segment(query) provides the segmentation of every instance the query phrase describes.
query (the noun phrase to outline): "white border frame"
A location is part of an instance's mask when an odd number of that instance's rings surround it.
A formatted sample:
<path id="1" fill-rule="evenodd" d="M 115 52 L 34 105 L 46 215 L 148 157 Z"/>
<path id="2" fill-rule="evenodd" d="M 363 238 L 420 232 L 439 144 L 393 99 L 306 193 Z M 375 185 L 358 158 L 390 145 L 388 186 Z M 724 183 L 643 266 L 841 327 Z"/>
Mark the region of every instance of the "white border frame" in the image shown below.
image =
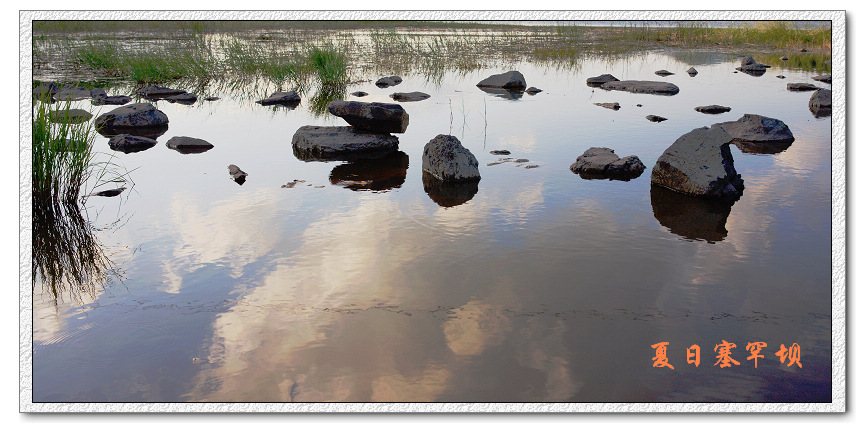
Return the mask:
<path id="1" fill-rule="evenodd" d="M 212 413 L 223 412 L 246 413 L 275 412 L 324 413 L 575 413 L 599 412 L 604 413 L 721 413 L 803 413 L 845 412 L 847 399 L 846 342 L 846 199 L 846 11 L 19 11 L 19 110 L 20 118 L 19 151 L 19 182 L 20 190 L 19 213 L 19 354 L 19 408 L 20 412 L 179 413 Z M 832 249 L 832 403 L 502 403 L 32 403 L 32 339 L 31 236 L 32 224 L 31 183 L 32 160 L 31 145 L 32 20 L 53 20 L 291 20 L 306 19 L 329 20 L 585 20 L 827 20 L 832 22 L 833 111 L 832 116 Z"/>

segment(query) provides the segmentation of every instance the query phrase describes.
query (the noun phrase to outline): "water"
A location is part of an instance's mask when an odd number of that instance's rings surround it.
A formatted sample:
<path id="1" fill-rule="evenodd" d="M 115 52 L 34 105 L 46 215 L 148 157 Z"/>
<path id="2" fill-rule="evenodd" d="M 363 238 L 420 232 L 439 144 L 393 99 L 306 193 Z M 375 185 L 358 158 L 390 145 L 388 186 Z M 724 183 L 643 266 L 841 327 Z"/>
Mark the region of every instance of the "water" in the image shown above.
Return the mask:
<path id="1" fill-rule="evenodd" d="M 297 109 L 263 107 L 251 101 L 267 95 L 215 94 L 223 99 L 186 106 L 156 101 L 171 123 L 155 148 L 132 154 L 113 153 L 100 135 L 95 146 L 133 171 L 134 187 L 117 198 L 92 197 L 87 202 L 99 239 L 123 279 L 87 299 L 55 301 L 37 292 L 33 308 L 33 397 L 35 402 L 331 401 L 572 402 L 827 402 L 831 400 L 830 118 L 815 118 L 808 109 L 809 92 L 787 92 L 786 82 L 812 82 L 813 72 L 775 67 L 760 78 L 733 72 L 735 57 L 707 53 L 639 54 L 624 59 L 590 58 L 574 68 L 525 63 L 461 73 L 445 72 L 440 81 L 406 73 L 398 86 L 381 90 L 368 81 L 347 88 L 371 93 L 355 100 L 390 102 L 389 93 L 421 91 L 433 96 L 425 101 L 401 103 L 412 117 L 396 158 L 365 164 L 299 161 L 291 151 L 291 136 L 302 125 L 344 125 L 341 119 L 311 111 L 308 95 Z M 787 150 L 773 154 L 744 153 L 731 145 L 736 168 L 745 181 L 744 195 L 728 209 L 650 187 L 650 168 L 672 141 L 695 128 L 737 119 L 748 112 L 783 120 L 797 139 Z M 482 178 L 476 191 L 457 191 L 453 198 L 425 192 L 420 160 L 424 144 L 438 134 L 453 134 L 479 158 Z M 648 170 L 632 181 L 584 180 L 567 169 L 582 152 L 592 146 L 611 147 L 619 156 L 638 155 Z M 674 82 L 682 91 L 671 97 L 605 91 L 585 86 L 586 78 L 606 73 L 622 78 Z M 517 68 L 541 93 L 508 100 L 474 87 L 489 74 Z M 216 146 L 206 153 L 184 155 L 163 145 L 172 136 L 201 137 Z M 720 369 L 713 348 L 724 340 L 738 345 L 731 354 L 741 365 Z M 776 352 L 795 343 L 801 347 L 801 368 L 780 363 Z M 675 370 L 653 367 L 654 343 L 669 342 L 668 357 Z M 711 103 L 733 107 L 731 112 L 708 116 L 692 109 Z M 497 148 L 530 162 L 493 165 Z M 759 341 L 768 343 L 756 368 L 745 345 Z M 250 173 L 244 185 L 233 183 L 227 172 L 231 163 Z M 694 343 L 702 348 L 699 367 L 686 363 L 686 349 Z M 599 107 L 594 102 L 620 102 L 618 112 Z M 669 118 L 660 124 L 647 121 L 648 113 Z M 676 74 L 662 79 L 652 73 L 661 68 Z M 700 72 L 693 78 L 684 73 L 692 65 Z M 304 180 L 292 188 L 280 188 L 292 180 Z"/>

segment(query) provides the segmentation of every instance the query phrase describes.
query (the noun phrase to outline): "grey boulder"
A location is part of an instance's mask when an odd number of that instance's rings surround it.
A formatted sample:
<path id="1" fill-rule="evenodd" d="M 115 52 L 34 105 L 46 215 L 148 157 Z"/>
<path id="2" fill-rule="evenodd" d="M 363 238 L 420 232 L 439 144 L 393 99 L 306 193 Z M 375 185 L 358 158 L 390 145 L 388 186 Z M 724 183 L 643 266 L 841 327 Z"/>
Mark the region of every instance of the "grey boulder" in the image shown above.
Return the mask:
<path id="1" fill-rule="evenodd" d="M 90 90 L 83 87 L 77 86 L 64 86 L 55 94 L 55 99 L 59 101 L 69 101 L 67 100 L 75 101 L 87 99 L 91 99 L 91 95 Z"/>
<path id="2" fill-rule="evenodd" d="M 142 151 L 153 147 L 158 143 L 155 139 L 127 134 L 120 134 L 110 138 L 108 144 L 111 149 L 115 151 L 119 151 L 125 153 L 133 153 Z"/>
<path id="3" fill-rule="evenodd" d="M 667 118 L 661 116 L 655 115 L 647 115 L 646 118 L 648 121 L 659 123 L 668 120 Z"/>
<path id="4" fill-rule="evenodd" d="M 597 87 L 609 82 L 614 81 L 619 81 L 617 78 L 610 74 L 604 74 L 595 77 L 591 77 L 587 79 L 587 85 L 594 87 Z"/>
<path id="5" fill-rule="evenodd" d="M 124 105 L 131 102 L 132 98 L 124 95 L 110 96 L 107 95 L 104 89 L 100 88 L 95 88 L 90 91 L 91 99 L 91 103 L 95 105 Z"/>
<path id="6" fill-rule="evenodd" d="M 240 169 L 237 165 L 232 164 L 228 166 L 229 174 L 234 181 L 239 184 L 242 185 L 245 181 L 248 174 Z"/>
<path id="7" fill-rule="evenodd" d="M 417 92 L 404 92 L 406 93 L 397 92 L 390 95 L 389 96 L 396 101 L 401 102 L 414 102 L 423 100 L 427 99 L 431 96 L 425 93 L 415 91 Z"/>
<path id="8" fill-rule="evenodd" d="M 832 81 L 831 74 L 827 75 L 821 75 L 813 77 L 812 78 L 817 81 L 823 82 L 829 84 L 831 84 Z"/>
<path id="9" fill-rule="evenodd" d="M 395 86 L 399 84 L 403 81 L 401 77 L 397 76 L 391 76 L 387 77 L 383 77 L 379 79 L 375 82 L 375 85 L 381 88 L 385 88 Z"/>
<path id="10" fill-rule="evenodd" d="M 711 128 L 698 128 L 678 138 L 658 159 L 651 173 L 651 183 L 676 191 L 697 196 L 726 199 L 738 199 L 744 189 L 744 183 L 735 169 L 729 145 L 733 138 L 721 128 L 716 126 Z"/>
<path id="11" fill-rule="evenodd" d="M 169 121 L 167 115 L 149 103 L 135 103 L 119 107 L 107 113 L 102 114 L 95 119 L 94 124 L 97 129 L 107 128 L 128 127 L 149 127 L 167 125 Z"/>
<path id="12" fill-rule="evenodd" d="M 825 89 L 819 89 L 813 93 L 809 101 L 809 109 L 818 117 L 822 117 L 830 115 L 832 106 L 831 90 Z"/>
<path id="13" fill-rule="evenodd" d="M 656 76 L 657 75 L 662 76 L 667 76 L 675 74 L 667 70 L 662 70 L 664 69 L 657 71 L 655 71 Z"/>
<path id="14" fill-rule="evenodd" d="M 753 114 L 746 114 L 737 121 L 725 122 L 712 125 L 713 128 L 719 127 L 729 134 L 735 140 L 747 142 L 771 142 L 788 143 L 794 141 L 794 137 L 787 125 L 782 121 L 775 119 Z"/>
<path id="15" fill-rule="evenodd" d="M 286 105 L 294 105 L 302 101 L 298 94 L 294 91 L 289 91 L 287 92 L 276 92 L 272 94 L 268 97 L 263 99 L 256 102 L 262 105 L 275 105 L 279 104 Z"/>
<path id="16" fill-rule="evenodd" d="M 424 147 L 422 159 L 422 170 L 437 179 L 446 182 L 455 182 L 479 180 L 481 176 L 478 167 L 478 161 L 471 151 L 462 146 L 459 140 L 453 136 L 440 134 L 428 142 Z"/>
<path id="17" fill-rule="evenodd" d="M 360 130 L 385 133 L 404 133 L 409 123 L 409 114 L 398 104 L 380 103 L 376 102 L 370 103 L 338 100 L 330 102 L 327 107 L 328 111 L 332 114 L 342 118 L 351 125 Z"/>
<path id="18" fill-rule="evenodd" d="M 640 176 L 646 168 L 638 157 L 633 155 L 621 158 L 610 148 L 592 147 L 585 151 L 570 167 L 571 171 L 580 175 L 585 178 L 605 178 L 625 180 L 629 180 Z"/>
<path id="19" fill-rule="evenodd" d="M 173 95 L 168 96 L 163 99 L 169 102 L 175 103 L 179 103 L 184 105 L 188 105 L 192 104 L 197 101 L 197 95 L 188 92 L 184 92 L 184 93 Z"/>
<path id="20" fill-rule="evenodd" d="M 605 90 L 618 90 L 632 93 L 645 94 L 674 95 L 679 92 L 679 88 L 671 83 L 651 81 L 645 81 L 628 80 L 624 81 L 610 81 L 600 86 Z"/>
<path id="21" fill-rule="evenodd" d="M 304 161 L 325 161 L 363 159 L 386 155 L 397 150 L 399 141 L 397 137 L 390 134 L 364 131 L 348 126 L 311 126 L 307 125 L 298 129 L 292 138 L 293 151 L 296 157 Z"/>
<path id="22" fill-rule="evenodd" d="M 166 142 L 166 146 L 179 152 L 184 154 L 199 153 L 206 152 L 214 147 L 212 144 L 202 139 L 183 136 L 174 136 Z"/>
<path id="23" fill-rule="evenodd" d="M 48 117 L 51 122 L 66 124 L 73 124 L 82 123 L 88 120 L 92 117 L 91 113 L 82 109 L 62 109 L 58 110 L 53 110 L 48 113 Z"/>
<path id="24" fill-rule="evenodd" d="M 477 87 L 487 87 L 511 89 L 526 89 L 526 83 L 525 79 L 521 73 L 517 71 L 510 71 L 501 74 L 493 75 L 481 81 L 477 85 Z"/>
<path id="25" fill-rule="evenodd" d="M 692 77 L 696 75 L 697 75 L 698 72 L 697 71 L 693 66 L 686 71 L 688 75 L 689 75 Z"/>
<path id="26" fill-rule="evenodd" d="M 787 90 L 792 91 L 812 91 L 817 90 L 820 88 L 810 83 L 787 83 Z"/>
<path id="27" fill-rule="evenodd" d="M 524 92 L 530 95 L 534 95 L 538 93 L 542 92 L 542 90 L 538 88 L 534 87 L 530 87 L 524 91 Z"/>
<path id="28" fill-rule="evenodd" d="M 139 89 L 134 93 L 149 99 L 159 99 L 174 95 L 186 93 L 184 90 L 176 89 L 154 85 L 150 85 Z"/>

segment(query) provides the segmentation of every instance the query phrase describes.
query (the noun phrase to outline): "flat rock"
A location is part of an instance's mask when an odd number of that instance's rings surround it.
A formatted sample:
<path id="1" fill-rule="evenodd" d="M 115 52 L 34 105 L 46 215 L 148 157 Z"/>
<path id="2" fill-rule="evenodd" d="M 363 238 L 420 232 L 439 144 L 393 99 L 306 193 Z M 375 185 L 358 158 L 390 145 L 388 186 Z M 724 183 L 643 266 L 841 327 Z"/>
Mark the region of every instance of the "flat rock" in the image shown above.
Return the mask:
<path id="1" fill-rule="evenodd" d="M 115 151 L 119 151 L 125 153 L 133 153 L 142 151 L 153 147 L 158 143 L 155 139 L 127 134 L 120 134 L 110 138 L 108 144 L 111 149 Z"/>
<path id="2" fill-rule="evenodd" d="M 95 119 L 94 124 L 97 129 L 122 127 L 123 128 L 153 127 L 167 125 L 169 121 L 167 115 L 149 103 L 135 103 L 123 106 L 102 114 Z"/>
<path id="3" fill-rule="evenodd" d="M 510 151 L 506 150 L 494 150 L 490 151 L 490 154 L 497 155 L 510 155 L 511 153 Z"/>
<path id="4" fill-rule="evenodd" d="M 242 170 L 237 166 L 233 164 L 228 166 L 229 174 L 233 180 L 237 183 L 241 185 L 246 182 L 247 173 Z"/>
<path id="5" fill-rule="evenodd" d="M 184 154 L 201 153 L 208 151 L 214 147 L 212 144 L 202 139 L 183 136 L 174 136 L 166 142 L 166 146 L 179 152 Z"/>
<path id="6" fill-rule="evenodd" d="M 624 180 L 629 180 L 640 176 L 645 169 L 644 164 L 634 155 L 621 158 L 610 148 L 596 147 L 592 147 L 585 151 L 570 167 L 571 171 L 580 175 L 585 178 L 606 178 Z"/>
<path id="7" fill-rule="evenodd" d="M 604 74 L 595 77 L 591 77 L 587 79 L 587 85 L 594 87 L 598 87 L 606 83 L 614 81 L 619 81 L 617 78 L 610 74 Z"/>
<path id="8" fill-rule="evenodd" d="M 780 60 L 785 61 L 789 60 L 788 59 L 788 57 L 787 56 L 784 56 L 780 57 Z"/>
<path id="9" fill-rule="evenodd" d="M 111 96 L 103 95 L 99 97 L 94 97 L 90 102 L 94 105 L 123 105 L 127 104 L 132 101 L 131 97 L 124 95 L 119 95 Z"/>
<path id="10" fill-rule="evenodd" d="M 662 122 L 669 119 L 667 119 L 667 118 L 655 115 L 647 115 L 646 118 L 647 119 L 652 122 Z"/>
<path id="11" fill-rule="evenodd" d="M 733 137 L 718 126 L 710 128 L 698 128 L 680 137 L 658 158 L 651 175 L 651 183 L 676 191 L 697 196 L 728 199 L 737 199 L 744 189 L 744 183 L 735 169 L 729 145 Z"/>
<path id="12" fill-rule="evenodd" d="M 55 95 L 55 99 L 59 101 L 75 101 L 87 99 L 91 99 L 91 95 L 90 90 L 83 87 L 77 86 L 64 86 L 63 88 L 59 89 Z"/>
<path id="13" fill-rule="evenodd" d="M 632 93 L 645 94 L 670 95 L 674 95 L 679 92 L 679 88 L 671 83 L 651 81 L 643 81 L 628 80 L 624 81 L 610 81 L 600 86 L 605 90 L 618 90 Z"/>
<path id="14" fill-rule="evenodd" d="M 510 89 L 526 89 L 526 83 L 525 79 L 521 73 L 517 71 L 509 71 L 504 73 L 491 76 L 481 81 L 477 85 L 477 87 L 488 87 Z"/>
<path id="15" fill-rule="evenodd" d="M 117 188 L 105 190 L 104 190 L 90 194 L 93 196 L 112 197 L 120 195 L 126 188 L 124 187 L 121 187 Z"/>
<path id="16" fill-rule="evenodd" d="M 149 99 L 159 99 L 174 95 L 186 93 L 185 90 L 171 88 L 154 85 L 150 85 L 139 89 L 134 93 Z"/>
<path id="17" fill-rule="evenodd" d="M 526 93 L 530 95 L 534 95 L 538 93 L 542 92 L 542 90 L 535 87 L 530 87 L 526 89 L 525 92 Z"/>
<path id="18" fill-rule="evenodd" d="M 831 90 L 827 89 L 819 89 L 813 93 L 809 101 L 809 108 L 816 117 L 824 117 L 831 114 L 832 105 Z"/>
<path id="19" fill-rule="evenodd" d="M 197 95 L 188 92 L 184 92 L 184 93 L 173 95 L 168 96 L 163 99 L 169 102 L 175 103 L 179 103 L 184 105 L 188 105 L 192 104 L 197 101 Z"/>
<path id="20" fill-rule="evenodd" d="M 368 93 L 363 91 L 357 91 L 350 94 L 353 96 L 360 97 L 364 97 L 368 95 Z"/>
<path id="21" fill-rule="evenodd" d="M 375 82 L 375 85 L 381 88 L 385 88 L 395 86 L 399 84 L 403 81 L 401 77 L 397 76 L 391 76 L 387 77 L 383 77 L 379 79 Z"/>
<path id="22" fill-rule="evenodd" d="M 302 126 L 295 133 L 292 139 L 292 145 L 295 156 L 304 161 L 318 161 L 349 160 L 375 157 L 385 155 L 397 150 L 399 141 L 397 137 L 390 134 L 364 131 L 348 126 Z"/>
<path id="23" fill-rule="evenodd" d="M 655 71 L 655 74 L 661 76 L 666 76 L 673 75 L 675 74 L 667 70 L 665 70 L 661 69 L 663 70 Z"/>
<path id="24" fill-rule="evenodd" d="M 289 91 L 287 92 L 276 92 L 272 94 L 268 97 L 264 99 L 257 101 L 256 102 L 262 105 L 283 105 L 296 106 L 301 100 L 300 96 L 294 91 Z"/>
<path id="25" fill-rule="evenodd" d="M 707 106 L 701 106 L 695 107 L 695 111 L 708 114 L 718 114 L 728 112 L 732 109 L 729 107 L 717 105 L 709 105 Z"/>
<path id="26" fill-rule="evenodd" d="M 204 98 L 204 101 L 215 101 L 221 99 L 218 97 L 213 96 L 209 96 Z"/>
<path id="27" fill-rule="evenodd" d="M 425 144 L 422 159 L 422 170 L 439 180 L 447 182 L 455 182 L 479 180 L 481 176 L 478 167 L 478 161 L 471 151 L 461 145 L 460 141 L 455 136 L 440 134 Z"/>
<path id="28" fill-rule="evenodd" d="M 743 117 L 736 121 L 720 123 L 712 125 L 712 128 L 719 127 L 729 134 L 735 140 L 750 142 L 776 142 L 781 143 L 794 141 L 793 135 L 785 123 L 779 120 L 758 115 L 752 114 L 745 114 Z"/>
<path id="29" fill-rule="evenodd" d="M 617 101 L 612 103 L 594 103 L 594 105 L 614 110 L 618 110 L 620 109 L 620 105 Z"/>
<path id="30" fill-rule="evenodd" d="M 380 103 L 376 102 L 370 103 L 338 100 L 330 102 L 327 107 L 328 111 L 332 114 L 342 118 L 348 123 L 358 129 L 372 132 L 391 133 L 404 133 L 409 123 L 409 114 L 398 104 Z"/>
<path id="31" fill-rule="evenodd" d="M 831 74 L 827 75 L 821 75 L 813 77 L 812 78 L 817 81 L 823 82 L 829 84 L 831 84 L 832 81 Z"/>
<path id="32" fill-rule="evenodd" d="M 414 102 L 423 100 L 427 99 L 431 96 L 425 93 L 415 91 L 417 92 L 409 92 L 403 93 L 399 92 L 389 95 L 393 100 L 400 102 Z"/>
<path id="33" fill-rule="evenodd" d="M 48 116 L 49 120 L 54 123 L 74 124 L 86 122 L 88 120 L 92 117 L 91 113 L 82 109 L 62 109 L 58 110 L 49 111 Z"/>
<path id="34" fill-rule="evenodd" d="M 817 90 L 820 88 L 810 83 L 787 83 L 787 90 L 792 91 L 812 91 Z"/>
<path id="35" fill-rule="evenodd" d="M 779 76 L 775 76 L 780 79 L 784 79 L 787 77 L 783 75 L 777 75 Z"/>

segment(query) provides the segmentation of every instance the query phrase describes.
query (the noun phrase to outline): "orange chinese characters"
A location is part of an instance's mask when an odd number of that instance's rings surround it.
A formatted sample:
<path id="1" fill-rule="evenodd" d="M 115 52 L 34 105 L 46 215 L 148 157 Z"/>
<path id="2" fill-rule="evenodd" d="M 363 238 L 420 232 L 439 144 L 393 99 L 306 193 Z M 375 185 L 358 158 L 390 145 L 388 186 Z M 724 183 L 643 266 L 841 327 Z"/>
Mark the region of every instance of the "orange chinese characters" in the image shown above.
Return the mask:
<path id="1" fill-rule="evenodd" d="M 752 354 L 746 359 L 749 360 L 753 359 L 755 364 L 755 368 L 757 368 L 757 358 L 764 358 L 764 355 L 759 354 L 763 348 L 767 347 L 767 343 L 763 342 L 757 342 L 751 343 L 749 342 L 745 348 Z"/>
<path id="2" fill-rule="evenodd" d="M 779 351 L 774 354 L 780 357 L 781 364 L 785 362 L 785 360 L 789 358 L 789 362 L 786 366 L 792 366 L 794 363 L 798 365 L 799 368 L 803 368 L 800 362 L 801 358 L 801 354 L 800 347 L 797 343 L 795 343 L 788 348 L 787 348 L 782 343 Z"/>
<path id="3" fill-rule="evenodd" d="M 668 367 L 674 370 L 674 367 L 668 363 L 667 352 L 667 347 L 669 344 L 669 342 L 661 342 L 650 346 L 656 350 L 656 356 L 651 359 L 656 362 L 654 362 L 653 367 Z"/>
<path id="4" fill-rule="evenodd" d="M 698 345 L 694 344 L 687 349 L 687 364 L 694 364 L 697 368 L 700 363 L 700 348 Z"/>
<path id="5" fill-rule="evenodd" d="M 720 364 L 720 368 L 731 367 L 731 362 L 736 365 L 740 365 L 740 363 L 731 357 L 731 349 L 738 347 L 733 343 L 726 342 L 725 340 L 722 340 L 722 344 L 716 345 L 714 349 L 715 352 L 718 353 L 718 361 L 714 365 Z"/>

